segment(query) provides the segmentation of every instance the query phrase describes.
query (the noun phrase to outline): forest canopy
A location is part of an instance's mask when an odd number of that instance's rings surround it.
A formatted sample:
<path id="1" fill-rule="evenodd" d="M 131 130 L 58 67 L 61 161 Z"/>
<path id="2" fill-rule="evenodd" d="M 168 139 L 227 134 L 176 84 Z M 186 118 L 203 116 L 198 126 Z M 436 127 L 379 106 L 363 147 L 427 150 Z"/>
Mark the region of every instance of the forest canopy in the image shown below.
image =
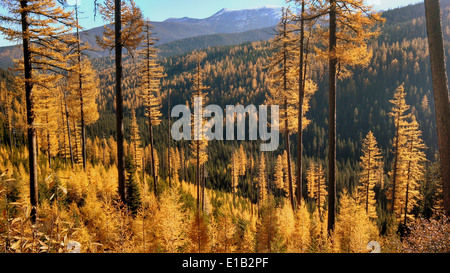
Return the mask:
<path id="1" fill-rule="evenodd" d="M 60 0 L 8 1 L 4 3 L 9 13 L 1 14 L 1 32 L 22 44 L 23 53 L 10 70 L 0 69 L 0 247 L 5 252 L 71 252 L 79 244 L 81 252 L 210 253 L 289 253 L 370 252 L 366 243 L 376 240 L 384 252 L 449 252 L 450 224 L 445 214 L 444 183 L 439 152 L 437 123 L 424 4 L 419 4 L 379 13 L 359 0 L 336 1 L 289 0 L 289 9 L 283 9 L 280 23 L 273 27 L 273 39 L 195 49 L 178 55 L 160 51 L 150 20 L 144 18 L 135 1 L 100 0 L 98 13 L 111 23 L 97 39 L 98 46 L 113 52 L 107 57 L 89 57 L 91 46 L 81 40 L 77 6 L 61 5 Z M 214 104 L 226 109 L 226 105 L 278 105 L 280 109 L 280 146 L 275 152 L 260 151 L 261 140 L 172 140 L 170 129 L 175 120 L 169 116 L 176 104 L 194 108 L 195 97 L 202 97 L 203 106 Z M 450 1 L 441 1 L 445 53 L 450 55 Z M 331 111 L 336 111 L 335 161 L 330 161 L 330 155 Z M 330 107 L 330 66 L 335 63 L 336 107 Z M 333 29 L 337 39 L 335 49 L 328 48 Z M 192 124 L 199 122 L 204 125 L 209 120 L 189 118 Z M 335 178 L 330 173 L 330 165 L 336 165 Z M 35 32 L 41 24 L 47 27 Z"/>

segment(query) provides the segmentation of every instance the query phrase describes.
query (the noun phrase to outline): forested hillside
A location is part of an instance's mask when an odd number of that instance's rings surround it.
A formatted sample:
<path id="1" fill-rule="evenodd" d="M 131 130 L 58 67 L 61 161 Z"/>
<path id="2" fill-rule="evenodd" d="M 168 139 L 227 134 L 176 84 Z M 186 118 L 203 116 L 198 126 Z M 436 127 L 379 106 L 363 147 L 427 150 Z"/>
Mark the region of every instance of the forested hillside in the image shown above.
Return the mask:
<path id="1" fill-rule="evenodd" d="M 427 158 L 434 162 L 437 149 L 437 140 L 430 70 L 429 65 L 423 5 L 416 5 L 385 12 L 383 16 L 387 19 L 377 40 L 369 43 L 374 55 L 367 67 L 354 69 L 352 78 L 339 81 L 338 104 L 347 106 L 338 108 L 338 158 L 340 163 L 350 168 L 342 178 L 348 183 L 355 183 L 355 177 L 351 174 L 356 167 L 365 135 L 371 130 L 377 138 L 388 168 L 391 163 L 392 155 L 391 151 L 394 134 L 394 121 L 388 116 L 391 106 L 389 100 L 393 98 L 394 90 L 403 83 L 407 92 L 407 103 L 415 108 L 423 138 L 427 146 Z M 267 71 L 268 57 L 271 53 L 268 42 L 257 42 L 234 46 L 228 46 L 205 49 L 207 57 L 204 63 L 206 78 L 205 84 L 210 87 L 207 91 L 209 103 L 221 106 L 241 104 L 246 106 L 250 104 L 259 105 L 264 104 L 268 87 L 268 75 Z M 312 121 L 311 125 L 305 129 L 305 152 L 308 157 L 325 159 L 327 143 L 327 120 L 328 114 L 327 81 L 321 80 L 326 74 L 325 64 L 317 62 L 313 64 L 313 78 L 319 85 L 318 91 L 311 101 L 312 108 L 308 116 Z M 190 100 L 191 83 L 189 78 L 195 69 L 195 65 L 187 63 L 191 53 L 185 55 L 162 59 L 167 76 L 164 80 L 163 94 L 172 89 L 171 105 L 184 104 Z M 105 111 L 100 121 L 89 128 L 89 135 L 99 137 L 101 133 L 110 134 L 114 133 L 113 106 L 113 86 L 114 78 L 111 67 L 113 60 L 106 58 L 94 60 L 94 67 L 101 67 L 99 74 L 101 85 L 100 107 Z M 125 74 L 125 96 L 126 104 L 131 105 L 137 99 L 133 91 L 137 85 L 133 60 L 127 60 Z M 450 22 L 450 3 L 443 0 L 444 26 Z M 166 100 L 163 100 L 162 112 L 165 120 L 168 113 Z M 164 132 L 161 136 L 161 143 L 167 143 Z M 143 134 L 143 139 L 147 139 L 145 130 L 141 130 Z"/>

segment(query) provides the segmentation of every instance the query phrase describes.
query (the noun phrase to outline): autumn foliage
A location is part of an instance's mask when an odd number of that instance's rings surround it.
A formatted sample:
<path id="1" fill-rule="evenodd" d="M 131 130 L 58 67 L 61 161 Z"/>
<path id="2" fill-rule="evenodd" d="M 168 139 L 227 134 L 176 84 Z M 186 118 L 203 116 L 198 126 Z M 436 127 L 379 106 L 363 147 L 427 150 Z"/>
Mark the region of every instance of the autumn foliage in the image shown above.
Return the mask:
<path id="1" fill-rule="evenodd" d="M 273 39 L 268 42 L 252 42 L 245 45 L 205 49 L 170 58 L 161 58 L 150 22 L 143 20 L 142 12 L 134 1 L 104 1 L 99 7 L 100 15 L 110 23 L 96 40 L 99 47 L 111 51 L 123 47 L 130 56 L 116 63 L 117 85 L 113 88 L 113 69 L 106 64 L 110 59 L 95 59 L 84 56 L 91 47 L 81 42 L 77 6 L 74 10 L 61 6 L 60 1 L 7 1 L 3 4 L 12 16 L 1 16 L 1 31 L 9 40 L 23 42 L 24 58 L 16 61 L 16 74 L 1 73 L 0 82 L 0 251 L 7 253 L 56 253 L 76 251 L 94 253 L 369 253 L 368 242 L 378 241 L 383 252 L 449 252 L 450 224 L 444 213 L 444 185 L 437 161 L 432 163 L 424 140 L 428 131 L 421 123 L 432 115 L 431 98 L 419 95 L 418 91 L 399 80 L 394 88 L 383 87 L 388 95 L 383 98 L 391 110 L 378 109 L 383 120 L 377 125 L 372 119 L 372 108 L 368 123 L 348 133 L 357 135 L 354 142 L 336 136 L 336 95 L 342 80 L 351 80 L 356 67 L 376 66 L 378 70 L 370 68 L 368 75 L 380 78 L 406 70 L 407 60 L 416 62 L 412 69 L 417 76 L 422 68 L 417 63 L 428 55 L 421 40 L 405 41 L 388 48 L 385 43 L 367 44 L 379 36 L 383 17 L 361 0 L 331 1 L 288 1 L 294 8 L 284 9 Z M 280 132 L 284 138 L 275 152 L 260 152 L 251 141 L 210 142 L 204 137 L 207 126 L 204 116 L 187 117 L 193 129 L 192 140 L 172 141 L 169 135 L 171 120 L 165 112 L 174 101 L 195 109 L 200 98 L 203 106 L 210 103 L 245 103 L 253 100 L 280 106 Z M 329 108 L 317 109 L 325 100 L 322 79 L 327 72 L 330 79 Z M 117 14 L 113 10 L 121 6 L 121 39 L 117 40 Z M 336 148 L 343 150 L 355 158 L 337 161 Z M 110 131 L 115 110 L 119 121 L 115 131 Z M 355 117 L 353 126 L 360 122 L 358 108 L 351 109 Z M 404 53 L 411 47 L 418 48 L 416 55 Z M 402 61 L 392 58 L 393 51 L 403 55 Z M 348 87 L 346 91 L 356 96 L 357 89 Z M 351 106 L 339 105 L 347 114 Z M 328 125 L 328 132 L 320 127 L 321 122 Z M 116 104 L 112 103 L 113 94 L 118 94 Z"/>

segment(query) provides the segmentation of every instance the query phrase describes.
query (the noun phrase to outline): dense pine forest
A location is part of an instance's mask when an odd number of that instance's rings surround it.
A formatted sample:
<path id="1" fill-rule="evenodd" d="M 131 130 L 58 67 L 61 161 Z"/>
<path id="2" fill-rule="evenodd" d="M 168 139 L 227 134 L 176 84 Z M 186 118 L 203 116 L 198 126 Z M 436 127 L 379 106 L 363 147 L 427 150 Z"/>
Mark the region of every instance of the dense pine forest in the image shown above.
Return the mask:
<path id="1" fill-rule="evenodd" d="M 98 0 L 96 15 L 111 23 L 92 45 L 83 42 L 79 35 L 84 29 L 78 22 L 78 8 L 52 0 L 36 1 L 4 0 L 1 5 L 9 13 L 1 14 L 1 33 L 21 46 L 22 53 L 15 55 L 14 66 L 0 71 L 0 251 L 6 253 L 68 252 L 225 253 L 369 253 L 368 242 L 376 241 L 385 253 L 412 252 L 450 252 L 450 236 L 448 188 L 445 148 L 439 134 L 449 129 L 439 123 L 439 116 L 445 116 L 436 103 L 437 81 L 432 71 L 434 51 L 430 49 L 430 20 L 423 3 L 383 12 L 375 11 L 361 0 L 327 1 L 291 0 L 278 25 L 263 31 L 272 33 L 272 39 L 221 46 L 221 36 L 192 38 L 161 46 L 149 20 L 132 0 Z M 225 109 L 227 105 L 280 105 L 280 146 L 273 152 L 260 152 L 261 140 L 172 140 L 171 127 L 177 119 L 169 117 L 174 105 L 186 105 L 193 110 L 195 97 L 203 98 L 204 105 L 215 104 Z M 450 55 L 450 0 L 440 1 L 444 54 Z M 90 57 L 94 46 L 110 52 L 104 57 Z M 202 48 L 203 39 L 218 46 Z M 427 12 L 435 6 L 427 3 Z"/>

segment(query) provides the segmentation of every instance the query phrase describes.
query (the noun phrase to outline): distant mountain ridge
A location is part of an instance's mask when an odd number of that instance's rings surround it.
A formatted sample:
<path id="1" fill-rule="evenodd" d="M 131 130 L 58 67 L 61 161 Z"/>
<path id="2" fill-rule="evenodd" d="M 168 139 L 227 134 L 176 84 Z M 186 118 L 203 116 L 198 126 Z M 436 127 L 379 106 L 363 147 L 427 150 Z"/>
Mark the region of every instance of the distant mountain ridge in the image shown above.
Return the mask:
<path id="1" fill-rule="evenodd" d="M 264 28 L 273 26 L 277 24 L 281 17 L 282 7 L 265 6 L 260 8 L 245 9 L 239 10 L 223 9 L 208 18 L 202 19 L 196 19 L 187 17 L 179 18 L 170 18 L 164 21 L 166 23 L 170 22 L 188 24 L 193 26 L 195 25 L 204 27 L 205 29 L 209 29 L 215 33 L 232 33 L 245 32 L 251 30 Z"/>
<path id="2" fill-rule="evenodd" d="M 204 41 L 213 41 L 210 46 L 223 45 L 230 45 L 231 40 L 239 43 L 252 41 L 260 39 L 266 39 L 268 36 L 262 30 L 275 26 L 279 21 L 281 17 L 281 7 L 266 7 L 238 10 L 223 9 L 208 18 L 201 19 L 187 18 L 170 18 L 162 22 L 150 22 L 154 27 L 155 37 L 159 37 L 158 46 L 177 41 L 190 38 L 199 37 Z M 81 38 L 83 42 L 88 42 L 95 50 L 88 53 L 92 58 L 103 57 L 109 55 L 109 51 L 102 50 L 96 46 L 96 36 L 101 36 L 104 30 L 104 26 L 91 29 L 81 32 Z M 0 47 L 0 67 L 5 68 L 11 67 L 13 63 L 11 56 L 15 58 L 20 58 L 21 54 L 21 49 L 17 46 Z M 201 48 L 209 46 L 210 42 L 201 42 Z M 176 53 L 186 52 L 177 47 Z M 220 34 L 215 39 L 211 35 Z M 166 55 L 172 55 L 167 50 L 166 46 Z M 195 44 L 200 42 L 191 40 Z M 244 38 L 248 34 L 249 39 Z M 238 34 L 236 38 L 233 34 Z M 224 36 L 221 34 L 229 34 Z M 185 48 L 193 48 L 189 46 Z"/>
<path id="3" fill-rule="evenodd" d="M 170 18 L 162 22 L 150 22 L 154 27 L 155 37 L 159 38 L 158 46 L 161 50 L 161 57 L 168 57 L 185 53 L 197 49 L 225 45 L 236 45 L 242 43 L 270 39 L 274 34 L 273 30 L 281 18 L 281 7 L 266 6 L 258 8 L 238 10 L 222 9 L 208 18 L 198 19 L 186 17 L 180 18 Z M 424 18 L 424 3 L 420 3 L 382 12 L 387 21 L 382 29 L 394 32 L 401 25 L 409 25 L 411 26 L 402 30 L 404 37 L 410 39 L 417 37 L 426 37 L 426 31 L 412 27 L 410 18 Z M 13 60 L 21 57 L 22 51 L 19 46 L 0 47 L 0 68 L 13 67 Z M 82 32 L 82 40 L 96 47 L 96 36 L 101 36 L 105 26 L 95 28 L 91 29 Z M 113 54 L 107 51 L 97 49 L 88 54 L 93 58 L 103 57 Z M 397 37 L 391 36 L 383 36 L 383 42 L 391 42 L 396 41 Z M 442 0 L 441 5 L 445 9 L 450 4 L 450 0 Z"/>
<path id="4" fill-rule="evenodd" d="M 209 47 L 238 45 L 244 43 L 258 41 L 266 41 L 274 37 L 275 33 L 274 27 L 269 27 L 267 28 L 252 30 L 240 33 L 233 33 L 215 34 L 192 37 L 166 43 L 159 46 L 160 52 L 158 55 L 161 58 L 169 57 L 183 54 L 195 50 L 208 48 Z"/>
<path id="5" fill-rule="evenodd" d="M 248 40 L 242 39 L 242 33 L 250 32 L 254 30 L 259 30 L 268 28 L 277 25 L 281 17 L 281 7 L 270 7 L 267 6 L 259 8 L 236 10 L 223 9 L 208 18 L 202 19 L 197 19 L 185 17 L 183 18 L 170 18 L 162 22 L 150 22 L 154 27 L 155 37 L 159 37 L 158 46 L 172 42 L 190 38 L 203 36 L 207 35 L 239 33 L 240 39 L 233 38 L 230 40 L 238 40 L 242 42 L 254 41 L 254 37 Z M 89 42 L 92 46 L 96 45 L 95 37 L 103 34 L 104 26 L 84 31 L 82 35 L 83 40 Z M 91 57 L 102 57 L 109 54 L 109 52 L 101 51 L 91 53 Z"/>

